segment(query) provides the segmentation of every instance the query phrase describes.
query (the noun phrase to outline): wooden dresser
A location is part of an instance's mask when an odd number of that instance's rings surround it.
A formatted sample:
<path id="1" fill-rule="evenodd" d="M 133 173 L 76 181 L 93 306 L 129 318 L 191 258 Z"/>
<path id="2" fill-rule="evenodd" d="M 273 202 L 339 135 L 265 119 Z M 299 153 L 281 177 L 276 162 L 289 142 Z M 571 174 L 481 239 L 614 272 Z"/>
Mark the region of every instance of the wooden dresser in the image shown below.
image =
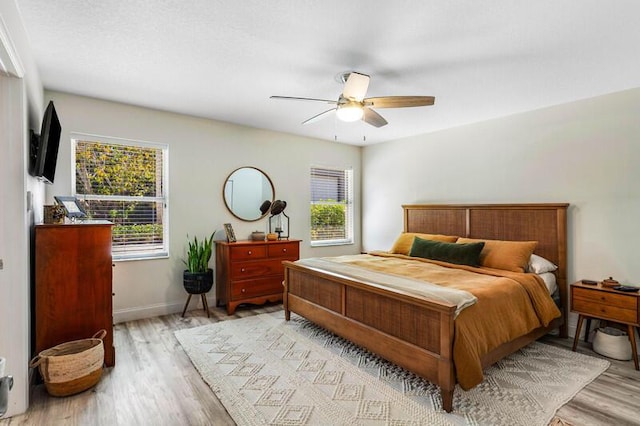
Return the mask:
<path id="1" fill-rule="evenodd" d="M 284 272 L 282 260 L 299 260 L 299 246 L 300 240 L 284 240 L 280 241 L 242 241 L 232 242 L 216 241 L 216 297 L 218 306 L 226 305 L 228 315 L 233 314 L 237 306 L 243 303 L 262 304 L 282 300 Z"/>
<path id="2" fill-rule="evenodd" d="M 107 222 L 85 223 L 52 225 L 48 224 L 35 226 L 35 355 L 41 351 L 67 341 L 89 338 L 101 329 L 105 329 L 107 333 L 104 339 L 105 364 L 112 367 L 115 363 L 115 351 L 113 345 L 112 288 L 111 223 Z"/>

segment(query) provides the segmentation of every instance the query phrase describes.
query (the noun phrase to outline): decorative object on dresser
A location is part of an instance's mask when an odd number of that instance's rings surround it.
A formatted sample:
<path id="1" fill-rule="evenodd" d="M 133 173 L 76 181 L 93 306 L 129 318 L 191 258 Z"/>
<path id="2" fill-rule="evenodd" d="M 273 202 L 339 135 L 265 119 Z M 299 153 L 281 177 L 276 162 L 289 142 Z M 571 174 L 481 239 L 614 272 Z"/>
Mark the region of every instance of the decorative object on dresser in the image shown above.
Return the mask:
<path id="1" fill-rule="evenodd" d="M 261 231 L 257 231 L 257 230 L 253 232 L 252 231 L 250 238 L 253 241 L 264 241 L 265 239 L 265 233 Z"/>
<path id="2" fill-rule="evenodd" d="M 72 196 L 55 196 L 54 198 L 58 204 L 64 208 L 66 212 L 66 216 L 72 219 L 87 217 L 84 208 L 78 199 Z"/>
<path id="3" fill-rule="evenodd" d="M 209 238 L 199 241 L 195 236 L 193 241 L 188 241 L 187 261 L 183 261 L 188 268 L 183 272 L 183 285 L 188 294 L 188 297 L 182 313 L 183 318 L 192 296 L 200 294 L 204 309 L 209 317 L 209 313 L 208 304 L 206 298 L 206 293 L 211 290 L 213 283 L 213 270 L 207 266 L 212 255 L 212 244 L 215 230 Z"/>
<path id="4" fill-rule="evenodd" d="M 284 212 L 287 205 L 286 201 L 277 200 L 273 202 L 270 210 L 271 214 L 269 218 L 269 233 L 276 233 L 278 236 L 277 240 L 287 239 L 288 241 L 289 235 L 289 218 Z"/>
<path id="5" fill-rule="evenodd" d="M 228 242 L 236 242 L 236 238 L 235 233 L 231 224 L 226 222 L 223 226 L 227 239 Z"/>
<path id="6" fill-rule="evenodd" d="M 233 314 L 237 306 L 243 303 L 261 304 L 283 300 L 283 289 L 284 269 L 282 262 L 286 260 L 291 261 L 299 260 L 299 240 L 287 240 L 285 241 L 239 241 L 232 243 L 221 241 L 216 241 L 216 297 L 218 306 L 226 305 L 228 314 Z"/>
<path id="7" fill-rule="evenodd" d="M 602 280 L 601 284 L 605 287 L 614 287 L 619 286 L 620 283 L 616 280 L 615 280 L 611 277 L 608 278 L 603 280 Z"/>
<path id="8" fill-rule="evenodd" d="M 66 215 L 66 211 L 64 207 L 58 204 L 53 205 L 44 205 L 44 215 L 43 222 L 46 224 L 59 224 L 64 223 L 64 219 Z"/>
<path id="9" fill-rule="evenodd" d="M 83 339 L 102 329 L 106 331 L 104 339 L 104 361 L 107 366 L 115 366 L 115 351 L 113 345 L 112 286 L 111 223 L 104 221 L 92 221 L 88 222 L 50 225 L 35 225 L 35 341 L 34 354 L 63 343 L 75 340 Z"/>
<path id="10" fill-rule="evenodd" d="M 601 284 L 595 285 L 586 285 L 579 281 L 571 285 L 571 310 L 579 314 L 577 327 L 574 339 L 573 350 L 576 350 L 584 318 L 587 318 L 587 329 L 585 335 L 585 339 L 589 332 L 589 323 L 592 318 L 626 325 L 632 353 L 635 369 L 640 370 L 638 358 L 635 333 L 640 324 L 640 293 L 619 291 Z"/>

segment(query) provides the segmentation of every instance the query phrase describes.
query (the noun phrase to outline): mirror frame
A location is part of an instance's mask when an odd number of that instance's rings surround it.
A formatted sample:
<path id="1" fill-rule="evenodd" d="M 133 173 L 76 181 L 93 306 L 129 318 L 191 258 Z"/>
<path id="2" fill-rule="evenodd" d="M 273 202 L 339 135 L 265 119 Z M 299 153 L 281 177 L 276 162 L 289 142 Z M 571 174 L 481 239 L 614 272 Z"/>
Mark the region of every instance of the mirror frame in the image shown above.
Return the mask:
<path id="1" fill-rule="evenodd" d="M 269 202 L 273 203 L 275 199 L 275 188 L 269 176 L 262 170 L 256 167 L 250 166 L 242 166 L 233 170 L 232 172 L 228 174 L 223 183 L 222 190 L 222 197 L 225 205 L 228 211 L 236 218 L 242 221 L 247 222 L 254 222 L 260 220 L 269 214 L 269 210 L 260 216 L 254 219 L 248 219 L 238 216 L 230 207 L 225 196 L 225 189 L 230 177 L 239 170 L 246 169 L 252 169 L 257 171 L 263 175 L 267 180 L 271 187 L 272 191 L 272 198 Z"/>

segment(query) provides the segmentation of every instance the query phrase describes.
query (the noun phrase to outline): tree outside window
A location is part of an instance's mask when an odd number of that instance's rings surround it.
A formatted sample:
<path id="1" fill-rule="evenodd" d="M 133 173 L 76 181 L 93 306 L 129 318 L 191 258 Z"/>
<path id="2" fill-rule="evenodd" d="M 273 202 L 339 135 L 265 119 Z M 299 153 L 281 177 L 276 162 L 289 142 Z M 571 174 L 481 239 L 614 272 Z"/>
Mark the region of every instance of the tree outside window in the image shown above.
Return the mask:
<path id="1" fill-rule="evenodd" d="M 155 257 L 168 255 L 167 233 L 166 166 L 167 146 L 103 138 L 97 139 L 92 137 L 74 139 L 75 187 L 76 196 L 84 202 L 86 211 L 90 218 L 100 220 L 108 220 L 113 223 L 112 251 L 114 258 Z"/>

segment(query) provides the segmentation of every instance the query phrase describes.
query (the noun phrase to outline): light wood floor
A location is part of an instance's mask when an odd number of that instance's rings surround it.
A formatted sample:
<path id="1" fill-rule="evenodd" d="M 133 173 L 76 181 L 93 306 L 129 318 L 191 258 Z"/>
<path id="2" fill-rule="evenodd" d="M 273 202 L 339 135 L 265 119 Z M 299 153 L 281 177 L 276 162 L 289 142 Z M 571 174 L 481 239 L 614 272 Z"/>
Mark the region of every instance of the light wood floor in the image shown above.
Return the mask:
<path id="1" fill-rule="evenodd" d="M 280 310 L 281 303 L 257 308 L 240 307 L 232 317 L 219 308 L 211 308 L 211 319 L 201 309 L 188 312 L 185 319 L 176 314 L 115 325 L 116 367 L 106 370 L 101 382 L 93 390 L 65 398 L 50 398 L 42 385 L 34 387 L 29 412 L 0 422 L 0 425 L 228 425 L 235 424 L 194 367 L 172 333 L 177 329 L 188 328 L 224 320 Z M 634 370 L 632 362 L 611 361 L 612 366 L 558 411 L 555 424 L 590 425 L 623 425 L 640 424 L 640 373 Z M 572 343 L 568 340 L 546 336 L 543 342 L 570 349 Z M 584 342 L 578 351 L 597 356 Z"/>

